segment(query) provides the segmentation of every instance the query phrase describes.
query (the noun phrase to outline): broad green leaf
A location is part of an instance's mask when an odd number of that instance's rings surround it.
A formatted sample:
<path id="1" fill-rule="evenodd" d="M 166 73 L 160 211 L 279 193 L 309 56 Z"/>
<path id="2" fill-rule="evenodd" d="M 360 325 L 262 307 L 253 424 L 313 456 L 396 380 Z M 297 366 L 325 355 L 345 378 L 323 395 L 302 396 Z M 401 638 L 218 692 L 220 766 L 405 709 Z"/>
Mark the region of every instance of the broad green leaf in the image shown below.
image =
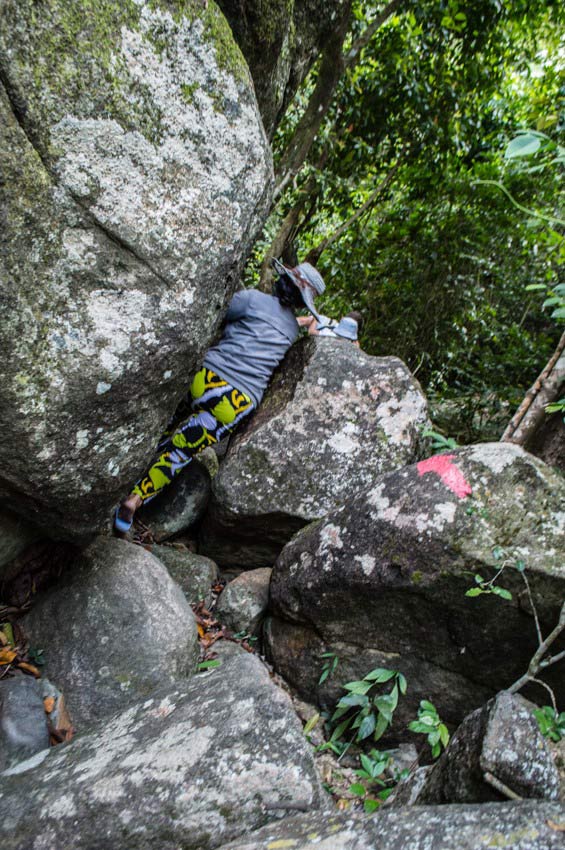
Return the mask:
<path id="1" fill-rule="evenodd" d="M 475 597 L 485 592 L 480 588 L 476 587 L 478 588 L 470 588 L 470 589 L 466 591 L 465 595 L 469 597 Z"/>
<path id="2" fill-rule="evenodd" d="M 338 740 L 349 727 L 351 723 L 353 718 L 349 717 L 351 718 L 347 718 L 335 728 L 330 738 L 331 743 Z"/>
<path id="3" fill-rule="evenodd" d="M 307 722 L 304 727 L 303 731 L 305 735 L 308 735 L 315 727 L 318 723 L 320 719 L 320 713 L 315 713 Z"/>
<path id="4" fill-rule="evenodd" d="M 360 725 L 357 737 L 359 740 L 363 740 L 373 734 L 376 724 L 376 720 L 375 715 L 371 713 L 367 716 L 363 718 L 363 720 Z"/>
<path id="5" fill-rule="evenodd" d="M 364 810 L 366 814 L 371 814 L 378 809 L 380 804 L 378 800 L 372 799 L 366 799 L 364 802 Z"/>
<path id="6" fill-rule="evenodd" d="M 511 592 L 503 588 L 496 586 L 492 586 L 492 592 L 502 598 L 507 600 L 511 600 L 512 596 Z"/>
<path id="7" fill-rule="evenodd" d="M 407 681 L 405 677 L 402 673 L 398 673 L 398 684 L 402 695 L 405 695 L 407 691 Z"/>
<path id="8" fill-rule="evenodd" d="M 450 737 L 449 732 L 446 726 L 442 722 L 439 727 L 440 737 L 441 742 L 445 748 L 449 742 Z"/>
<path id="9" fill-rule="evenodd" d="M 343 687 L 346 690 L 356 694 L 365 694 L 369 691 L 372 686 L 372 682 L 360 681 L 356 681 L 345 684 Z"/>
<path id="10" fill-rule="evenodd" d="M 387 720 L 383 714 L 379 714 L 377 720 L 376 726 L 374 734 L 374 741 L 379 740 L 387 729 L 389 724 Z"/>
<path id="11" fill-rule="evenodd" d="M 385 668 L 376 668 L 365 676 L 364 679 L 370 681 L 377 683 L 383 683 L 390 680 L 396 675 L 396 671 L 389 670 Z"/>
<path id="12" fill-rule="evenodd" d="M 511 159 L 519 157 L 532 155 L 540 149 L 541 145 L 541 139 L 531 133 L 525 133 L 516 137 L 508 144 L 504 155 L 506 159 Z"/>

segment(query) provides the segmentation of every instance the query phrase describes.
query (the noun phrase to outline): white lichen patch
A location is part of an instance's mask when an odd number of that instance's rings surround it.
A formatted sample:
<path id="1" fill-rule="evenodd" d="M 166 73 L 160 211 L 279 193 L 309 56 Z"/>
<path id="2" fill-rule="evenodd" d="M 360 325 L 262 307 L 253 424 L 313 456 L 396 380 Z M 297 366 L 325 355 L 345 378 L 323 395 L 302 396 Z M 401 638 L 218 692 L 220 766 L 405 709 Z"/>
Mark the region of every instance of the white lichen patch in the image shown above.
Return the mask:
<path id="1" fill-rule="evenodd" d="M 360 564 L 363 571 L 367 576 L 371 575 L 375 568 L 376 564 L 376 559 L 372 556 L 368 554 L 362 555 L 356 555 L 354 560 Z"/>
<path id="2" fill-rule="evenodd" d="M 76 435 L 75 445 L 77 452 L 87 447 L 89 443 L 89 430 L 79 430 Z"/>
<path id="3" fill-rule="evenodd" d="M 467 450 L 467 455 L 470 459 L 479 463 L 485 466 L 494 474 L 500 474 L 507 467 L 513 464 L 518 457 L 523 456 L 528 457 L 524 450 L 517 446 L 511 443 L 503 442 L 505 443 L 485 443 L 474 446 Z"/>

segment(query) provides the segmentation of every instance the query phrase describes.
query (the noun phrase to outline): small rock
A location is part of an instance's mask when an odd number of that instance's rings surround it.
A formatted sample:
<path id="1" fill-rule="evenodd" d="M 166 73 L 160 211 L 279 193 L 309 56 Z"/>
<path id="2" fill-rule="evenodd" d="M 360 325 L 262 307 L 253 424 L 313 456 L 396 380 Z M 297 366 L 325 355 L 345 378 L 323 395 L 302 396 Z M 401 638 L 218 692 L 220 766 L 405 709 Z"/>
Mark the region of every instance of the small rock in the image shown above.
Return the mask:
<path id="1" fill-rule="evenodd" d="M 0 770 L 4 769 L 10 764 L 28 757 L 34 753 L 49 747 L 49 734 L 46 714 L 44 708 L 41 685 L 39 681 L 28 676 L 18 675 L 12 678 L 4 678 L 0 683 Z"/>
<path id="2" fill-rule="evenodd" d="M 159 496 L 140 509 L 137 515 L 140 520 L 150 527 L 154 539 L 159 542 L 169 539 L 186 531 L 202 517 L 207 505 L 211 490 L 210 475 L 207 466 L 195 461 L 190 464 Z"/>
<path id="3" fill-rule="evenodd" d="M 218 600 L 216 608 L 216 615 L 223 624 L 236 633 L 256 634 L 259 628 L 267 609 L 269 598 L 269 587 L 272 570 L 268 568 L 262 568 L 242 573 L 225 587 Z"/>
<path id="4" fill-rule="evenodd" d="M 211 587 L 218 578 L 218 567 L 211 559 L 195 554 L 184 548 L 178 548 L 174 546 L 154 545 L 150 552 L 161 561 L 166 567 L 173 580 L 181 587 L 186 598 L 190 604 L 196 604 L 203 599 L 208 607 L 212 600 Z"/>

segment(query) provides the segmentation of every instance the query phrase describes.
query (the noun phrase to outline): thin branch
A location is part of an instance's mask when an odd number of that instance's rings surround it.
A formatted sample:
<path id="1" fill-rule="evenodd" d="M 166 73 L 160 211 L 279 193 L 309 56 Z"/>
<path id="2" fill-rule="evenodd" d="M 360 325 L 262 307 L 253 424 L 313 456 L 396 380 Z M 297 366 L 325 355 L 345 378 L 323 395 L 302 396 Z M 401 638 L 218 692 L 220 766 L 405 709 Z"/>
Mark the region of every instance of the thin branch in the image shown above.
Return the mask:
<path id="1" fill-rule="evenodd" d="M 544 664 L 542 660 L 549 648 L 561 634 L 565 628 L 565 601 L 561 609 L 557 625 L 547 637 L 540 645 L 531 660 L 528 667 L 528 671 L 506 690 L 514 694 L 535 678 L 540 669 L 544 669 L 554 663 L 562 657 L 563 653 L 560 653 L 552 659 L 546 659 Z"/>
<path id="2" fill-rule="evenodd" d="M 528 596 L 535 620 L 536 630 L 538 638 L 538 645 L 541 645 L 543 642 L 543 637 L 539 620 L 536 607 L 533 598 L 529 582 L 524 570 L 519 574 L 521 574 L 526 586 Z"/>
<path id="3" fill-rule="evenodd" d="M 548 684 L 541 680 L 537 678 L 532 678 L 530 681 L 535 683 L 543 687 L 549 692 L 551 700 L 556 716 L 558 713 L 557 705 L 555 695 L 552 689 Z"/>
<path id="4" fill-rule="evenodd" d="M 540 219 L 552 223 L 565 227 L 565 221 L 554 216 L 550 216 L 525 207 L 515 200 L 513 196 L 505 186 L 498 181 L 478 179 L 472 182 L 471 185 L 491 185 L 501 190 L 508 198 L 514 206 L 522 212 L 526 214 Z"/>
<path id="5" fill-rule="evenodd" d="M 485 781 L 494 788 L 509 799 L 519 801 L 523 799 L 523 798 L 503 783 L 492 774 L 489 772 L 485 772 L 483 776 Z"/>
<path id="6" fill-rule="evenodd" d="M 543 660 L 540 664 L 540 669 L 542 669 L 552 665 L 565 658 L 565 650 L 555 655 Z"/>
<path id="7" fill-rule="evenodd" d="M 376 31 L 380 28 L 405 0 L 392 0 L 385 8 L 365 29 L 353 44 L 347 53 L 344 60 L 345 69 L 348 69 L 356 64 L 359 58 L 361 51 L 368 45 Z"/>

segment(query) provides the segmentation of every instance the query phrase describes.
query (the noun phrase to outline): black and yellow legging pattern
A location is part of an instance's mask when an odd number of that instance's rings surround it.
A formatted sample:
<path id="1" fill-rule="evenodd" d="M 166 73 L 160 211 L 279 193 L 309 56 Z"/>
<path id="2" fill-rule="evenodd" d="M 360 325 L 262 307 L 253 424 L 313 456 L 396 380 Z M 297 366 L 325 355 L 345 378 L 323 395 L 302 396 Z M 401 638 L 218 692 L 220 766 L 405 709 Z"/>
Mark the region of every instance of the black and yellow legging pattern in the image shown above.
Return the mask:
<path id="1" fill-rule="evenodd" d="M 164 434 L 157 448 L 159 455 L 146 474 L 135 486 L 132 492 L 146 502 L 158 495 L 191 460 L 194 455 L 220 440 L 235 429 L 243 419 L 253 411 L 253 402 L 246 394 L 231 386 L 210 369 L 202 368 L 196 375 L 190 389 L 193 413 L 172 432 L 168 431 Z"/>

